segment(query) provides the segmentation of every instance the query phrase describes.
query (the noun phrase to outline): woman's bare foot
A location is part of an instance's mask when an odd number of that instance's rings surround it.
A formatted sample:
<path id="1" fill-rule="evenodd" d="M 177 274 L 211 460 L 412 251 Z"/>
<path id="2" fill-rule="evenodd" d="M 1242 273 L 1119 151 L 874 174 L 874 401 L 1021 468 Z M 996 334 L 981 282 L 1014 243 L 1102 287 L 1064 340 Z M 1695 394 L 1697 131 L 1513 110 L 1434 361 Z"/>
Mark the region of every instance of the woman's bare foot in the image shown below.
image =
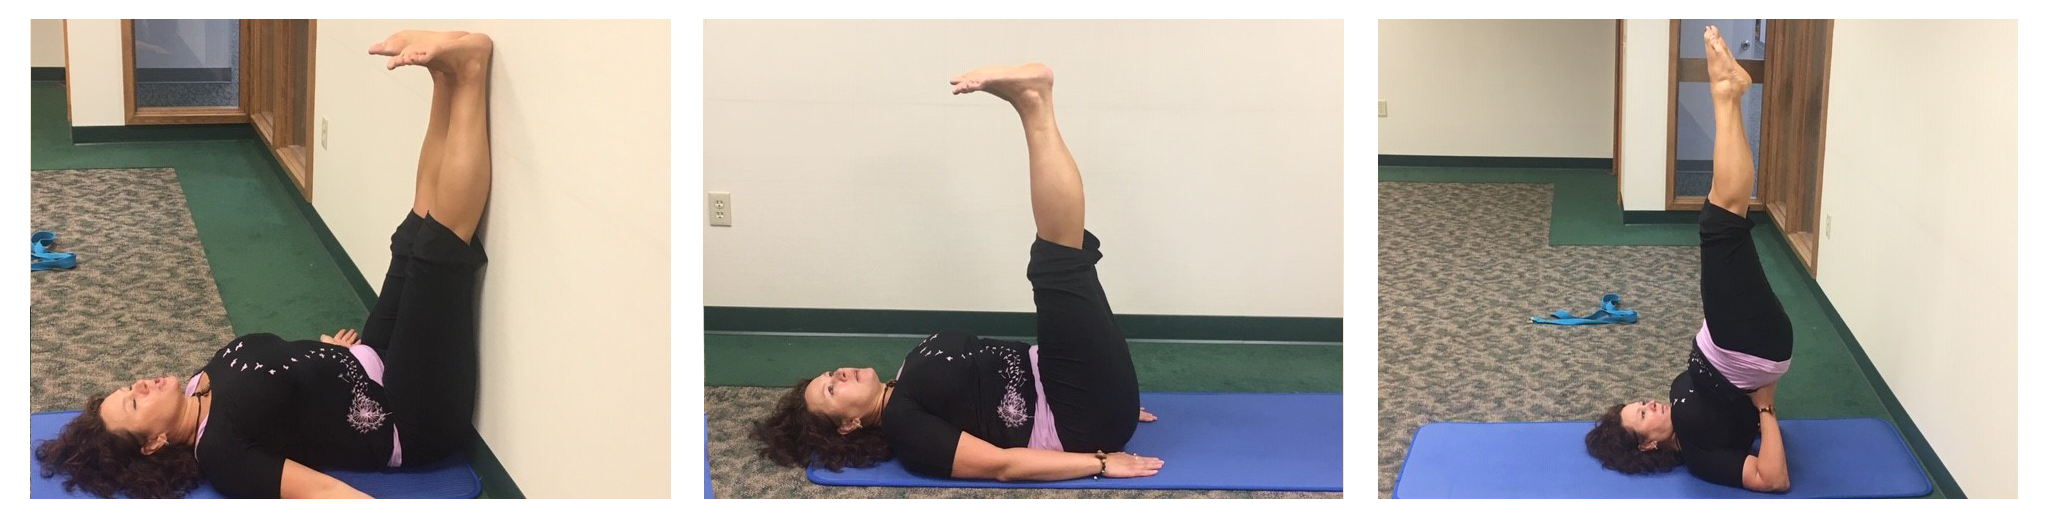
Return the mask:
<path id="1" fill-rule="evenodd" d="M 399 66 L 414 65 L 458 76 L 468 76 L 478 73 L 487 73 L 491 59 L 494 43 L 487 35 L 480 33 L 465 33 L 458 37 L 433 39 L 425 41 L 412 42 L 392 57 L 387 67 L 393 69 Z"/>
<path id="2" fill-rule="evenodd" d="M 374 55 L 395 56 L 406 47 L 412 44 L 444 39 L 452 39 L 461 37 L 469 33 L 462 31 L 440 31 L 404 30 L 393 34 L 383 41 L 373 44 L 369 49 L 368 53 Z"/>
<path id="3" fill-rule="evenodd" d="M 950 79 L 954 95 L 981 91 L 985 91 L 1012 103 L 1022 100 L 1039 100 L 1049 96 L 1053 83 L 1053 73 L 1049 67 L 1040 63 L 1030 63 L 1014 67 L 990 67 L 973 70 Z"/>
<path id="4" fill-rule="evenodd" d="M 1739 65 L 1715 26 L 1707 26 L 1704 35 L 1705 48 L 1707 56 L 1707 69 L 1714 99 L 1722 101 L 1737 101 L 1743 96 L 1751 83 L 1751 77 L 1744 68 Z"/>

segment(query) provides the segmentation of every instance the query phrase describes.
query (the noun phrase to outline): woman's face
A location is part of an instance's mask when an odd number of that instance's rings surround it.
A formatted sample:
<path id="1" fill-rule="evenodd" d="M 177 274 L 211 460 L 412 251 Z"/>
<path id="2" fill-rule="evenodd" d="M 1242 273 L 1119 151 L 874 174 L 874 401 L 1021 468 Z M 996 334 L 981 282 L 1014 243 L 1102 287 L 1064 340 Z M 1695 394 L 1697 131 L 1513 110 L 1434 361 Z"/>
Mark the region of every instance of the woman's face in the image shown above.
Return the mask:
<path id="1" fill-rule="evenodd" d="M 841 368 L 821 373 L 807 387 L 805 398 L 811 411 L 829 416 L 835 421 L 848 426 L 853 419 L 863 419 L 876 407 L 885 385 L 872 368 Z"/>
<path id="2" fill-rule="evenodd" d="M 145 442 L 145 449 L 154 450 L 148 446 L 157 435 L 168 433 L 177 423 L 183 401 L 182 393 L 174 378 L 166 376 L 156 378 L 139 380 L 108 395 L 98 410 L 108 429 L 139 437 Z"/>
<path id="3" fill-rule="evenodd" d="M 1622 424 L 1625 428 L 1641 435 L 1652 442 L 1661 442 L 1673 436 L 1673 425 L 1671 419 L 1672 407 L 1658 401 L 1649 400 L 1630 403 L 1623 407 L 1620 415 Z"/>

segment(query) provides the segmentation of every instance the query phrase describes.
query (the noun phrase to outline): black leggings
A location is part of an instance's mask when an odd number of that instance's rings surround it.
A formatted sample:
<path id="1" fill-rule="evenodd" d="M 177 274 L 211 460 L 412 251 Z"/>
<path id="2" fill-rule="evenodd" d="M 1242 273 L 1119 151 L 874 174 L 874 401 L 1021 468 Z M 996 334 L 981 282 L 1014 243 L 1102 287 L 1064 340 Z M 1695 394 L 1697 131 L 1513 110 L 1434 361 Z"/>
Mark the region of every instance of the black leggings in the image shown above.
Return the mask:
<path id="1" fill-rule="evenodd" d="M 427 463 L 463 449 L 471 438 L 478 379 L 478 348 L 476 302 L 478 268 L 487 260 L 479 243 L 467 244 L 429 214 L 424 218 L 409 212 L 391 239 L 392 258 L 379 296 L 363 327 L 362 342 L 377 349 L 385 364 L 384 385 L 393 408 L 406 466 Z"/>
<path id="2" fill-rule="evenodd" d="M 1032 283 L 1037 314 L 1039 375 L 1064 449 L 1072 452 L 1121 451 L 1135 430 L 1139 405 L 1137 378 L 1126 340 L 1115 320 L 1094 265 L 1100 260 L 1099 241 L 1091 232 L 1084 232 L 1083 249 L 1075 249 L 1038 238 L 1031 247 L 1027 276 Z"/>
<path id="3" fill-rule="evenodd" d="M 1700 279 L 1702 303 L 1708 330 L 1715 346 L 1773 361 L 1790 360 L 1793 349 L 1793 330 L 1790 320 L 1764 274 L 1751 234 L 1753 221 L 1707 202 L 1700 213 L 1701 263 Z"/>

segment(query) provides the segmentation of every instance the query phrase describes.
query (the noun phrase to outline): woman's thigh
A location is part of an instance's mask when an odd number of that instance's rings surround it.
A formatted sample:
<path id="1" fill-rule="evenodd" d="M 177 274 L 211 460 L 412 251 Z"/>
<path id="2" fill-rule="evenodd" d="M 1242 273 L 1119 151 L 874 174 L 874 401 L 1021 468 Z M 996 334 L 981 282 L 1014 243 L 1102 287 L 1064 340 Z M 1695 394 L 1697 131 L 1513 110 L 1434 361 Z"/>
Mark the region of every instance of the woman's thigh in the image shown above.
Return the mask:
<path id="1" fill-rule="evenodd" d="M 1707 326 L 1714 343 L 1721 348 L 1738 351 L 1773 361 L 1789 360 L 1793 349 L 1793 328 L 1763 269 L 1751 233 L 1753 222 L 1714 205 L 1707 204 L 1700 215 L 1700 292 Z"/>
<path id="2" fill-rule="evenodd" d="M 1139 401 L 1137 379 L 1126 341 L 1115 319 L 1094 265 L 1100 257 L 1098 239 L 1090 233 L 1084 235 L 1085 248 L 1074 249 L 1039 239 L 1033 247 L 1029 274 L 1037 313 L 1038 345 L 1038 371 L 1049 406 L 1055 416 L 1061 442 L 1069 451 L 1120 450 L 1134 432 Z"/>

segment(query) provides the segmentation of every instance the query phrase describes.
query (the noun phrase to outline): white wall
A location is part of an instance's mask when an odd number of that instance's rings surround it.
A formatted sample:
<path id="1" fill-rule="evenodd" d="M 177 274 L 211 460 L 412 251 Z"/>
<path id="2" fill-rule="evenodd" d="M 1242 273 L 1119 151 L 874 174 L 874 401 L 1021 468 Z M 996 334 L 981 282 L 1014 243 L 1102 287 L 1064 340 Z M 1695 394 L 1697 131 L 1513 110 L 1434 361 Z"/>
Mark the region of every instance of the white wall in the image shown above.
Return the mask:
<path id="1" fill-rule="evenodd" d="M 975 67 L 1041 61 L 1056 70 L 1060 126 L 1086 181 L 1088 226 L 1103 240 L 1102 276 L 1119 313 L 1338 317 L 1342 316 L 1342 24 L 1338 21 L 711 21 L 705 24 L 704 190 L 732 191 L 735 227 L 704 227 L 705 303 L 716 306 L 810 307 L 1028 312 L 1034 309 L 1024 271 L 1034 232 L 1029 203 L 1026 153 L 1017 115 L 990 95 L 951 96 L 947 79 Z"/>
<path id="2" fill-rule="evenodd" d="M 1378 154 L 1408 155 L 1612 158 L 1614 91 L 1615 22 L 1608 20 L 1378 20 L 1378 96 L 1389 103 L 1387 118 L 1378 118 Z"/>
<path id="3" fill-rule="evenodd" d="M 93 20 L 71 19 L 66 25 L 69 46 L 66 84 L 69 90 L 72 126 L 114 126 L 125 125 L 120 23 L 118 19 Z"/>
<path id="4" fill-rule="evenodd" d="M 1670 25 L 1668 19 L 1625 19 L 1624 90 L 1621 118 L 1623 135 L 1619 159 L 1621 199 L 1622 210 L 1659 211 L 1666 208 L 1669 111 L 1669 63 Z"/>
<path id="5" fill-rule="evenodd" d="M 366 48 L 401 28 L 455 29 L 489 33 L 496 42 L 491 96 L 493 191 L 481 234 L 489 258 L 481 301 L 481 392 L 476 427 L 526 495 L 533 497 L 668 497 L 670 493 L 670 199 L 670 27 L 667 21 L 392 21 L 320 20 L 317 30 L 315 118 L 329 121 L 329 144 L 315 153 L 316 209 L 372 285 L 379 285 L 388 263 L 388 236 L 410 207 L 417 154 L 430 109 L 431 79 L 420 67 L 384 70 L 385 57 L 366 55 Z M 602 41 L 600 49 L 565 42 Z"/>
<path id="6" fill-rule="evenodd" d="M 64 33 L 63 20 L 59 19 L 30 19 L 31 49 L 31 67 L 65 67 Z"/>
<path id="7" fill-rule="evenodd" d="M 1884 21 L 1838 20 L 1833 45 L 1821 210 L 1832 226 L 1819 243 L 1818 281 L 1884 379 L 1969 497 L 2017 497 L 2017 235 L 2017 25 L 2015 21 Z M 1910 76 L 1937 80 L 1896 80 L 1898 64 L 1908 64 Z M 1926 313 L 1953 317 L 1926 319 Z"/>

